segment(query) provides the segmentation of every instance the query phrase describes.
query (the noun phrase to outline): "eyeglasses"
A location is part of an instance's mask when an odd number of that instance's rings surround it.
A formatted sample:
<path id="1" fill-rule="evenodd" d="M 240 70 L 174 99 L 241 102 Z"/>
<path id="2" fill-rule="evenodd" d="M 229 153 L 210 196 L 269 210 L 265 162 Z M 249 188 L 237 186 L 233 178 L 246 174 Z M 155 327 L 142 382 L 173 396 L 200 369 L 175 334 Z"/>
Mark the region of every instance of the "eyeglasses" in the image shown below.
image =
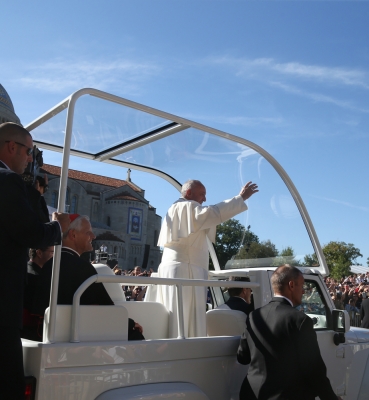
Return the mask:
<path id="1" fill-rule="evenodd" d="M 33 148 L 29 148 L 29 147 L 21 143 L 14 141 L 14 143 L 15 143 L 26 148 L 27 150 L 26 152 L 29 157 L 33 152 Z M 7 140 L 4 142 L 8 143 L 6 142 L 11 142 L 11 140 Z"/>

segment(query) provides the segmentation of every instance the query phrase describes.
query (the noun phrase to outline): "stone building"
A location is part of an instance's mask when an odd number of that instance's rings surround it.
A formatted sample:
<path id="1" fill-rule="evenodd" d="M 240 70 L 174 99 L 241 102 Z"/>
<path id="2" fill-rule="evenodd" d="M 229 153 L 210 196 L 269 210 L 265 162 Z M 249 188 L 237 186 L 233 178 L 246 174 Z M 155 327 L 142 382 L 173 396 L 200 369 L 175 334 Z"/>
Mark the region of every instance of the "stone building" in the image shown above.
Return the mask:
<path id="1" fill-rule="evenodd" d="M 161 217 L 156 214 L 156 209 L 150 205 L 149 201 L 145 199 L 145 191 L 133 183 L 130 178 L 130 170 L 128 170 L 127 180 L 121 180 L 73 170 L 69 170 L 65 211 L 89 216 L 96 238 L 93 244 L 96 251 L 104 244 L 107 248 L 107 253 L 117 260 L 122 269 L 131 269 L 137 265 L 147 268 L 152 268 L 156 271 L 161 259 L 161 253 L 157 243 L 159 233 L 161 225 Z M 49 189 L 44 196 L 47 204 L 52 207 L 57 208 L 57 204 L 60 179 L 60 167 L 44 164 L 39 171 L 40 175 L 47 174 L 49 182 Z M 0 83 L 0 123 L 11 122 L 21 124 L 20 120 L 16 114 L 10 96 Z"/>
<path id="2" fill-rule="evenodd" d="M 2 85 L 0 83 L 0 124 L 6 122 L 12 122 L 20 124 L 20 120 L 19 119 L 15 113 L 13 105 L 11 100 L 8 94 Z"/>
<path id="3" fill-rule="evenodd" d="M 152 268 L 156 271 L 161 259 L 161 253 L 157 243 L 161 225 L 161 217 L 156 214 L 156 209 L 150 205 L 149 201 L 145 199 L 145 191 L 131 181 L 129 169 L 127 175 L 127 180 L 121 180 L 69 169 L 65 211 L 89 216 L 96 238 L 93 243 L 95 251 L 103 245 L 107 246 L 107 253 L 111 254 L 113 258 L 118 260 L 119 266 L 124 269 L 131 269 L 137 265 L 147 268 Z M 40 175 L 47 174 L 49 183 L 49 188 L 44 197 L 49 206 L 57 208 L 58 194 L 60 182 L 60 167 L 44 164 L 40 171 Z"/>

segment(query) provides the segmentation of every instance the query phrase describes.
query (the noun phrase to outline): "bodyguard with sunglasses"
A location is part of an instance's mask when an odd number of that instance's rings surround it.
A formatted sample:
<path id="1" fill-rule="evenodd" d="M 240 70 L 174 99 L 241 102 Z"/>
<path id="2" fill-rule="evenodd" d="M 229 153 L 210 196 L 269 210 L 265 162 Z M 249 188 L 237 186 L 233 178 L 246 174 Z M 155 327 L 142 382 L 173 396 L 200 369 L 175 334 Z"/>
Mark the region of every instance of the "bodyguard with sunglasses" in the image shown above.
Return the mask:
<path id="1" fill-rule="evenodd" d="M 20 337 L 20 332 L 22 321 L 24 282 L 26 276 L 27 258 L 27 249 L 45 247 L 61 243 L 61 233 L 67 230 L 70 222 L 68 214 L 53 213 L 53 222 L 42 224 L 30 206 L 25 184 L 20 176 L 24 171 L 28 163 L 32 161 L 33 144 L 32 137 L 28 131 L 18 124 L 8 122 L 0 125 L 0 242 L 3 250 L 0 268 L 0 341 L 5 344 L 1 354 L 1 365 L 4 367 L 0 376 L 1 398 L 5 400 L 10 400 L 24 399 L 24 380 L 22 347 Z"/>

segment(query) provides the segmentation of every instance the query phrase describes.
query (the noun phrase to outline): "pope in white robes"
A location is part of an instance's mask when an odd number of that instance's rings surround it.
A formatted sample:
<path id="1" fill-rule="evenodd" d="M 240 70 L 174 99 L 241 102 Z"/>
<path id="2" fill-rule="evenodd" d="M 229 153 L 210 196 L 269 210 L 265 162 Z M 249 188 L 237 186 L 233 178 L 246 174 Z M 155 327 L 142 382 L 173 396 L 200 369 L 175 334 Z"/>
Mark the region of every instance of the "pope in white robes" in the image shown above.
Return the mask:
<path id="1" fill-rule="evenodd" d="M 215 242 L 216 226 L 242 212 L 248 209 L 244 201 L 257 192 L 257 185 L 249 182 L 242 188 L 239 195 L 212 206 L 201 206 L 206 199 L 206 189 L 200 181 L 190 180 L 183 185 L 181 191 L 182 197 L 175 202 L 169 209 L 163 222 L 157 245 L 164 248 L 161 263 L 159 267 L 157 276 L 164 278 L 208 279 L 208 269 L 209 255 L 207 243 L 207 237 L 211 242 Z M 197 287 L 183 286 L 184 337 L 197 337 L 206 336 L 206 287 Z M 156 300 L 164 304 L 170 312 L 169 327 L 169 337 L 178 337 L 178 325 L 176 287 L 163 285 L 157 287 Z"/>

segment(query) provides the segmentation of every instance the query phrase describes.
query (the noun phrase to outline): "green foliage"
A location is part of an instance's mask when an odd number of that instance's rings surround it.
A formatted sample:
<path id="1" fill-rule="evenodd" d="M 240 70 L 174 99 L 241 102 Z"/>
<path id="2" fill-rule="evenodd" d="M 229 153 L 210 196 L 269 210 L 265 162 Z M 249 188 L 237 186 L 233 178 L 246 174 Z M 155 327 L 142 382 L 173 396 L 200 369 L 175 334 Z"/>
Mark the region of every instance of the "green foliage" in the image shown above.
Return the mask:
<path id="1" fill-rule="evenodd" d="M 350 266 L 356 263 L 356 259 L 359 257 L 362 257 L 360 250 L 350 243 L 340 242 L 331 241 L 326 245 L 322 248 L 331 276 L 337 279 L 346 276 L 350 274 Z"/>
<path id="2" fill-rule="evenodd" d="M 248 251 L 247 252 L 245 246 L 242 247 L 239 253 L 234 259 L 249 259 L 264 258 L 275 257 L 278 255 L 278 251 L 275 246 L 270 240 L 259 242 L 252 242 Z"/>
<path id="3" fill-rule="evenodd" d="M 360 250 L 350 243 L 331 241 L 322 248 L 328 268 L 330 272 L 330 276 L 336 279 L 350 275 L 350 266 L 355 264 L 358 257 L 362 257 Z M 318 265 L 317 256 L 314 254 L 310 255 L 304 257 L 304 263 L 312 267 Z"/>
<path id="4" fill-rule="evenodd" d="M 236 255 L 241 245 L 244 234 L 244 228 L 242 224 L 241 225 L 237 219 L 231 219 L 217 226 L 216 235 L 216 242 L 214 246 L 221 268 L 224 268 L 225 264 L 232 258 L 232 256 Z M 212 267 L 212 263 L 210 263 L 210 269 Z"/>
<path id="5" fill-rule="evenodd" d="M 314 253 L 310 255 L 306 255 L 304 258 L 304 265 L 307 265 L 311 267 L 317 267 L 319 265 L 316 254 Z"/>
<path id="6" fill-rule="evenodd" d="M 214 246 L 219 262 L 221 268 L 224 268 L 227 262 L 233 258 L 236 260 L 241 259 L 275 258 L 271 265 L 281 265 L 287 263 L 291 265 L 300 265 L 300 261 L 296 260 L 293 248 L 288 246 L 279 253 L 274 243 L 269 240 L 260 241 L 258 236 L 250 230 L 250 225 L 246 231 L 244 227 L 237 219 L 231 219 L 217 226 L 216 237 L 216 242 Z M 209 265 L 210 269 L 215 269 L 210 258 Z"/>
<path id="7" fill-rule="evenodd" d="M 295 258 L 295 256 L 293 248 L 289 246 L 285 247 L 287 248 L 282 249 L 282 250 L 276 258 L 273 263 L 274 266 L 278 266 L 282 265 L 287 264 L 294 266 L 298 266 L 301 265 L 300 261 Z"/>

